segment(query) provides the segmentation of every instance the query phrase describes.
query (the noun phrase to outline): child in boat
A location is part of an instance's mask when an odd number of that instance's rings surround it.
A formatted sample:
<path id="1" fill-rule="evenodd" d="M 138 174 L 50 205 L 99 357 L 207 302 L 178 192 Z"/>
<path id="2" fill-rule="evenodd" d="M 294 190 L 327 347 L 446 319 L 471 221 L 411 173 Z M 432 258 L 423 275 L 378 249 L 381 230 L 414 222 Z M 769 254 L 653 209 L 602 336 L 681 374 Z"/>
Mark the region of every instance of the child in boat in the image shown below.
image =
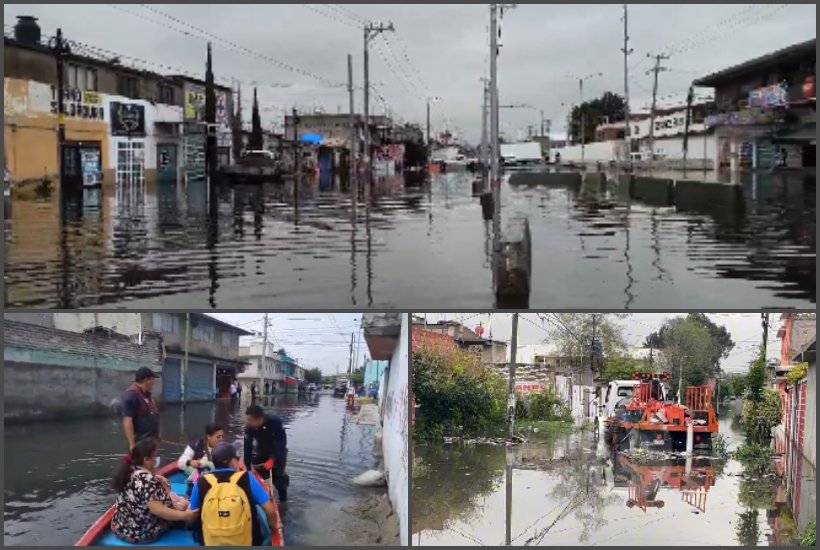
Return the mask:
<path id="1" fill-rule="evenodd" d="M 188 477 L 187 483 L 188 487 L 188 496 L 190 496 L 194 485 L 196 484 L 200 476 L 205 472 L 213 471 L 214 467 L 212 459 L 212 450 L 221 443 L 224 437 L 224 430 L 220 425 L 213 423 L 209 423 L 205 428 L 205 437 L 188 445 L 178 460 L 177 465 Z"/>
<path id="2" fill-rule="evenodd" d="M 197 516 L 189 510 L 186 502 L 184 511 L 175 508 L 168 480 L 153 473 L 158 463 L 157 454 L 158 445 L 155 439 L 149 438 L 139 441 L 125 458 L 113 480 L 113 486 L 118 494 L 114 515 L 111 522 L 111 530 L 120 539 L 130 544 L 151 544 L 169 529 L 171 522 L 189 522 Z M 177 506 L 182 506 L 181 502 L 177 501 Z"/>

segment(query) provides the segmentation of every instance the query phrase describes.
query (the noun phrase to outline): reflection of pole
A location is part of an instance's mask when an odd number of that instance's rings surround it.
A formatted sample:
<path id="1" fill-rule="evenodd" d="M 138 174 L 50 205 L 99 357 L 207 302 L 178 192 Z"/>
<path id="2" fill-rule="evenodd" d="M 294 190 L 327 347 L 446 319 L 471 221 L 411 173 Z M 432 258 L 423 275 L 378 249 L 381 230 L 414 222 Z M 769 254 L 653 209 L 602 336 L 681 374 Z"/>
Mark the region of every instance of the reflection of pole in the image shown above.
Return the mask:
<path id="1" fill-rule="evenodd" d="M 349 165 L 351 188 L 355 180 L 354 197 L 358 198 L 358 181 L 356 178 L 356 144 L 357 138 L 355 114 L 355 104 L 353 80 L 353 60 L 352 55 L 348 55 L 348 83 L 350 119 L 350 142 Z"/>
<path id="2" fill-rule="evenodd" d="M 186 385 L 189 357 L 190 327 L 190 313 L 186 313 L 185 341 L 184 346 L 184 359 L 180 375 L 181 401 L 184 407 L 186 401 Z"/>
<path id="3" fill-rule="evenodd" d="M 515 436 L 515 422 L 516 388 L 516 370 L 517 350 L 519 313 L 514 313 L 512 319 L 511 355 L 509 370 L 509 389 L 508 402 L 509 436 L 511 440 Z"/>
<path id="4" fill-rule="evenodd" d="M 511 449 L 507 449 L 506 456 L 506 473 L 505 477 L 506 489 L 506 523 L 505 545 L 510 547 L 512 544 L 512 511 L 513 489 L 513 482 L 512 478 L 513 474 L 513 454 Z"/>

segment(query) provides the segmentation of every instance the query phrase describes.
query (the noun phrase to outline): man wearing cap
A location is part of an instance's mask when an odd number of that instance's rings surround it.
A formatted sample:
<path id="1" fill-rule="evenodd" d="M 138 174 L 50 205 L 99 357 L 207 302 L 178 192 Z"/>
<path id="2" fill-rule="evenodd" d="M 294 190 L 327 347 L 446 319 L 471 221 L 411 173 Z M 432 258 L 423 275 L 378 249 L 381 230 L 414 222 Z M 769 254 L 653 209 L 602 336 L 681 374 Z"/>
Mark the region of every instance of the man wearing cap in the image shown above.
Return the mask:
<path id="1" fill-rule="evenodd" d="M 145 366 L 137 371 L 134 383 L 123 393 L 122 400 L 123 428 L 129 446 L 129 450 L 134 448 L 137 442 L 144 438 L 149 437 L 160 439 L 160 422 L 159 411 L 151 393 L 153 388 L 155 379 L 161 376 Z"/>
<path id="2" fill-rule="evenodd" d="M 269 480 L 276 489 L 279 497 L 279 501 L 282 505 L 287 502 L 288 497 L 289 477 L 286 472 L 286 468 L 288 452 L 287 445 L 287 437 L 283 422 L 280 417 L 266 414 L 261 406 L 254 404 L 246 409 L 246 425 L 244 439 L 244 461 L 247 469 L 257 471 L 264 480 Z"/>
<path id="3" fill-rule="evenodd" d="M 254 546 L 270 545 L 270 530 L 281 531 L 282 527 L 274 501 L 256 476 L 246 473 L 238 480 L 237 484 L 245 493 L 251 506 L 252 527 L 253 531 L 252 539 Z M 216 446 L 211 453 L 212 461 L 215 467 L 212 473 L 218 483 L 228 483 L 236 472 L 240 471 L 239 453 L 232 443 L 223 442 Z M 206 477 L 202 475 L 191 493 L 190 508 L 193 512 L 200 512 L 205 501 L 207 493 L 213 488 Z M 208 526 L 202 523 L 208 519 L 200 519 L 199 525 L 195 532 L 202 538 L 202 530 L 207 530 Z M 259 513 L 257 507 L 262 508 L 267 518 L 267 525 L 260 521 Z"/>

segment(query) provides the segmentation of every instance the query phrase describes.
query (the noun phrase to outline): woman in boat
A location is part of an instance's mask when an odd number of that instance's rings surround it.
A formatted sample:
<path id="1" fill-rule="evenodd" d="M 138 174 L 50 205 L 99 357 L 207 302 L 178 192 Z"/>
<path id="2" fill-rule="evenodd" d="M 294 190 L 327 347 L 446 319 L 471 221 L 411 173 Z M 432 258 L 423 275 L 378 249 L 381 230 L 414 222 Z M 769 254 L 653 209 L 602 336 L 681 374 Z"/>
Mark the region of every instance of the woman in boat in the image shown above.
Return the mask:
<path id="1" fill-rule="evenodd" d="M 173 499 L 168 480 L 154 473 L 158 461 L 157 454 L 158 446 L 155 439 L 149 438 L 138 442 L 124 460 L 113 480 L 113 486 L 118 494 L 114 515 L 111 522 L 111 530 L 120 539 L 131 544 L 149 544 L 154 542 L 169 529 L 171 522 L 189 522 L 197 516 L 188 509 L 187 502 L 184 511 L 178 500 Z"/>
<path id="2" fill-rule="evenodd" d="M 195 442 L 192 442 L 187 446 L 177 462 L 178 468 L 188 476 L 188 495 L 189 497 L 194 486 L 203 472 L 210 471 L 214 469 L 212 458 L 212 450 L 221 443 L 224 437 L 224 430 L 221 425 L 214 423 L 210 423 L 205 426 L 205 437 Z"/>

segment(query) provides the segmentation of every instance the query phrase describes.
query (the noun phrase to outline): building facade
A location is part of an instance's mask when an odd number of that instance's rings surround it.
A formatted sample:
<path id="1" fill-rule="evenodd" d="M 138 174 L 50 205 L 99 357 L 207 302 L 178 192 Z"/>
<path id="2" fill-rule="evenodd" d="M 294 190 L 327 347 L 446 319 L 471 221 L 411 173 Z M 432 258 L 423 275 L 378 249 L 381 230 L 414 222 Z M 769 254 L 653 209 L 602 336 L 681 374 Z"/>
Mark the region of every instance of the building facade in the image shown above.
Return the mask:
<path id="1" fill-rule="evenodd" d="M 47 179 L 70 188 L 87 185 L 95 181 L 132 183 L 175 182 L 186 176 L 183 167 L 200 167 L 204 174 L 204 126 L 196 106 L 205 93 L 198 95 L 193 92 L 205 83 L 186 77 L 164 75 L 127 66 L 113 53 L 106 57 L 100 49 L 69 40 L 71 51 L 64 62 L 63 96 L 66 139 L 61 152 L 63 163 L 63 180 L 58 182 L 57 129 L 59 121 L 58 110 L 57 59 L 34 18 L 20 18 L 14 32 L 4 37 L 4 138 L 6 163 L 18 182 Z M 220 160 L 230 163 L 230 127 L 232 96 L 230 88 L 217 87 L 217 134 L 220 141 Z"/>
<path id="2" fill-rule="evenodd" d="M 429 332 L 446 335 L 452 338 L 459 347 L 480 357 L 482 364 L 489 365 L 507 365 L 507 343 L 484 338 L 474 331 L 457 322 L 449 321 L 428 324 L 421 320 L 414 320 L 414 326 Z M 477 327 L 477 330 L 483 333 L 483 327 Z"/>
<path id="3" fill-rule="evenodd" d="M 251 333 L 203 314 L 154 313 L 54 313 L 55 328 L 77 332 L 97 327 L 105 327 L 126 335 L 138 342 L 147 335 L 157 335 L 162 338 L 165 354 L 162 371 L 163 375 L 163 399 L 169 403 L 207 401 L 230 397 L 230 384 L 244 372 L 246 364 L 239 359 L 239 338 Z"/>
<path id="4" fill-rule="evenodd" d="M 60 330 L 42 323 L 41 314 L 32 314 L 38 324 L 21 323 L 24 314 L 18 314 L 17 320 L 4 319 L 4 422 L 39 420 L 50 420 L 109 414 L 118 404 L 122 392 L 132 384 L 137 369 L 147 366 L 157 371 L 162 369 L 164 355 L 161 339 L 150 335 L 135 343 L 127 336 L 110 330 L 81 332 Z M 154 391 L 161 401 L 163 391 L 162 380 L 158 380 Z"/>
<path id="5" fill-rule="evenodd" d="M 240 360 L 248 364 L 246 369 L 238 378 L 248 387 L 255 382 L 260 389 L 260 393 L 266 390 L 269 394 L 286 393 L 296 393 L 305 376 L 305 368 L 299 365 L 297 360 L 291 357 L 283 350 L 275 350 L 272 344 L 268 343 L 266 353 L 263 353 L 263 342 L 255 341 L 240 349 Z"/>
<path id="6" fill-rule="evenodd" d="M 716 168 L 729 168 L 734 171 L 745 169 L 769 169 L 777 165 L 777 154 L 785 150 L 787 168 L 816 167 L 816 98 L 815 90 L 816 60 L 816 38 L 695 80 L 694 86 L 714 88 L 717 112 L 706 119 L 707 127 L 716 130 L 719 154 L 716 160 Z"/>

